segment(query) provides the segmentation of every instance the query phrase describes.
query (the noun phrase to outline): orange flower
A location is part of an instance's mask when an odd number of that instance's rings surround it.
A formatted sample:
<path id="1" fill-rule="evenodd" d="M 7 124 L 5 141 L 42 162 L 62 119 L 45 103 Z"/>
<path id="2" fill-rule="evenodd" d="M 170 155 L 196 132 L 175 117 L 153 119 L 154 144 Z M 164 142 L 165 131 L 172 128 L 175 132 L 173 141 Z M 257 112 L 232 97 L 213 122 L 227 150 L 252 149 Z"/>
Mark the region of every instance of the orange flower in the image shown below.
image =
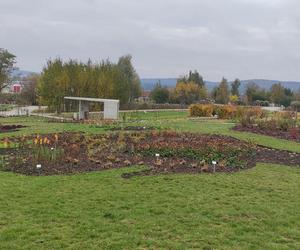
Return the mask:
<path id="1" fill-rule="evenodd" d="M 55 134 L 54 136 L 55 138 L 56 143 L 58 140 L 58 134 Z"/>

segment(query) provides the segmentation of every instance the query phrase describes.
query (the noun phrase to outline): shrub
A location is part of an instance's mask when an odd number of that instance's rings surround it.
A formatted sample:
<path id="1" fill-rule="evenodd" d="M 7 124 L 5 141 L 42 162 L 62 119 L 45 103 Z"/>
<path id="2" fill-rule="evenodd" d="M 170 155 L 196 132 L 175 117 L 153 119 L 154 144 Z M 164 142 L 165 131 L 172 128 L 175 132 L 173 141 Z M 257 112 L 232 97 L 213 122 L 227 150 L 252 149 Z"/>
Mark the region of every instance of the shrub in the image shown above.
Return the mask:
<path id="1" fill-rule="evenodd" d="M 256 100 L 254 103 L 255 106 L 259 106 L 268 107 L 269 106 L 269 102 L 267 101 L 260 100 Z"/>
<path id="2" fill-rule="evenodd" d="M 221 106 L 215 105 L 214 108 L 213 114 L 215 114 L 217 115 L 219 119 L 232 119 L 236 116 L 237 110 L 236 106 L 231 105 L 227 105 Z"/>
<path id="3" fill-rule="evenodd" d="M 213 109 L 214 109 L 213 105 L 207 104 L 194 104 L 190 106 L 189 109 L 190 116 L 195 117 L 211 117 L 213 114 Z"/>
<path id="4" fill-rule="evenodd" d="M 259 107 L 253 107 L 249 108 L 236 106 L 232 105 L 222 105 L 202 104 L 194 104 L 189 107 L 189 110 L 190 116 L 195 117 L 210 117 L 213 115 L 217 115 L 219 119 L 234 119 L 244 124 L 245 125 L 254 124 L 257 119 L 261 119 L 265 117 L 266 117 L 266 112 Z"/>
<path id="5" fill-rule="evenodd" d="M 291 128 L 292 128 L 294 124 L 293 120 L 287 119 L 280 119 L 277 121 L 278 127 L 279 129 L 286 132 L 287 131 Z"/>
<path id="6" fill-rule="evenodd" d="M 265 117 L 266 117 L 266 113 L 260 108 L 256 107 L 254 108 L 246 108 L 238 109 L 237 114 L 237 118 L 241 125 L 245 127 L 251 126 L 252 125 L 256 123 L 256 121 Z M 265 124 L 262 124 L 262 126 L 265 126 Z"/>
<path id="7" fill-rule="evenodd" d="M 260 129 L 265 130 L 273 130 L 277 128 L 277 124 L 276 120 L 272 119 L 270 120 L 262 119 L 258 119 L 257 121 L 257 125 Z"/>
<path id="8" fill-rule="evenodd" d="M 279 112 L 275 113 L 275 119 L 276 117 L 279 121 L 281 119 L 292 120 L 294 119 L 294 115 L 293 112 L 289 112 L 288 111 L 284 112 Z"/>

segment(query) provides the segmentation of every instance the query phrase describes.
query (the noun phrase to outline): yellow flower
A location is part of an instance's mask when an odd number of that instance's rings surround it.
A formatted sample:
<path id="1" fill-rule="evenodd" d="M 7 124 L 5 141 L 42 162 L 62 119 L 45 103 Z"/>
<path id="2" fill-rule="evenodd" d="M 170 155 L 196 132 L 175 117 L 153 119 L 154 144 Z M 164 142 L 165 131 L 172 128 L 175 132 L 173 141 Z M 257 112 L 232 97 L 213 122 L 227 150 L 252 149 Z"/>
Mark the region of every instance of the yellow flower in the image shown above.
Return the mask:
<path id="1" fill-rule="evenodd" d="M 36 139 L 38 138 L 34 139 L 34 144 L 37 145 L 38 143 L 38 139 Z"/>
<path id="2" fill-rule="evenodd" d="M 58 140 L 58 134 L 55 134 L 54 136 L 55 138 L 56 143 Z"/>
<path id="3" fill-rule="evenodd" d="M 47 144 L 48 138 L 46 136 L 44 139 L 44 144 Z"/>
<path id="4" fill-rule="evenodd" d="M 40 145 L 44 144 L 43 143 L 43 139 L 41 137 L 40 141 Z"/>
<path id="5" fill-rule="evenodd" d="M 6 139 L 5 137 L 4 142 L 4 148 L 8 148 L 10 145 L 10 143 L 7 137 Z"/>

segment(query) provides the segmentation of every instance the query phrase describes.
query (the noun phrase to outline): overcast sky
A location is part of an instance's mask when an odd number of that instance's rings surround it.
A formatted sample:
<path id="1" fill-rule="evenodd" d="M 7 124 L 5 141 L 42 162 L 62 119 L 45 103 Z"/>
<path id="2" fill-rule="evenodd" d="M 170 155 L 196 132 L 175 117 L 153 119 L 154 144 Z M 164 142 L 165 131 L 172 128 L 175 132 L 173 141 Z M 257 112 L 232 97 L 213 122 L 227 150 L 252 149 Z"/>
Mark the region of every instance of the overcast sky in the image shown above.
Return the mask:
<path id="1" fill-rule="evenodd" d="M 22 69 L 40 72 L 47 58 L 60 56 L 65 59 L 71 58 L 83 60 L 91 59 L 97 61 L 108 58 L 115 61 L 122 55 L 130 53 L 133 57 L 133 63 L 141 77 L 176 77 L 185 73 L 190 69 L 196 69 L 203 75 L 206 80 L 220 80 L 223 76 L 231 80 L 237 77 L 241 79 L 262 78 L 285 80 L 300 80 L 300 0 L 115 0 L 0 0 L 0 47 L 6 48 L 17 56 L 18 66 Z"/>

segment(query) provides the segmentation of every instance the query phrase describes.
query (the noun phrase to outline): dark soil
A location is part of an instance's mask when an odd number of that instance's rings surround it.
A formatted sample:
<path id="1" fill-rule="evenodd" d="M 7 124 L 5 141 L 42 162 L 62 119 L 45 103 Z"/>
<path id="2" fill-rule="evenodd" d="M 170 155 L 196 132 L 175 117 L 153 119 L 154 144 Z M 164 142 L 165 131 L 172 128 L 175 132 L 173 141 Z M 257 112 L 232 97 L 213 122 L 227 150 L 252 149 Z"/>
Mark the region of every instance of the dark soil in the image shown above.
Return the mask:
<path id="1" fill-rule="evenodd" d="M 0 125 L 0 133 L 9 132 L 19 131 L 18 130 L 18 129 L 26 127 L 27 126 L 17 125 Z"/>
<path id="2" fill-rule="evenodd" d="M 127 131 L 147 131 L 156 129 L 155 127 L 151 127 L 150 125 L 150 127 L 140 126 L 129 126 L 123 127 L 117 126 L 119 127 L 112 127 L 107 129 L 107 130 L 114 131 L 122 131 L 120 130 Z"/>
<path id="3" fill-rule="evenodd" d="M 300 142 L 300 132 L 296 130 L 284 131 L 277 129 L 262 129 L 257 126 L 249 126 L 245 127 L 245 126 L 238 125 L 234 127 L 233 126 L 233 130 L 243 132 L 248 132 L 260 134 L 275 137 L 281 139 L 290 140 L 298 142 Z"/>
<path id="4" fill-rule="evenodd" d="M 255 167 L 258 162 L 265 163 L 269 163 L 285 165 L 295 167 L 300 167 L 300 154 L 282 150 L 273 149 L 261 146 L 258 146 L 256 150 L 257 154 L 248 162 L 247 167 L 242 169 L 230 168 L 217 168 L 215 172 L 224 172 L 231 173 Z M 190 163 L 181 165 L 180 164 L 175 167 L 170 168 L 168 165 L 163 165 L 166 166 L 162 168 L 152 167 L 146 170 L 122 174 L 122 178 L 130 178 L 136 176 L 141 176 L 161 174 L 176 173 L 190 173 L 194 174 L 199 173 L 213 173 L 213 169 L 211 165 L 208 169 L 201 169 L 193 167 Z"/>
<path id="5" fill-rule="evenodd" d="M 231 173 L 254 167 L 257 162 L 272 163 L 293 166 L 300 166 L 300 154 L 281 150 L 272 149 L 265 147 L 252 145 L 234 138 L 220 135 L 199 135 L 186 133 L 182 134 L 175 133 L 171 134 L 156 134 L 152 132 L 141 133 L 145 136 L 139 141 L 135 139 L 135 136 L 140 136 L 141 132 L 133 133 L 124 138 L 120 142 L 120 135 L 116 134 L 104 135 L 99 135 L 91 137 L 87 137 L 82 134 L 70 134 L 72 133 L 59 134 L 59 139 L 56 146 L 64 149 L 64 157 L 60 160 L 53 162 L 40 160 L 37 162 L 33 157 L 32 150 L 32 145 L 18 149 L 0 149 L 0 155 L 6 155 L 9 162 L 8 166 L 2 168 L 2 170 L 15 172 L 27 175 L 55 175 L 79 173 L 132 166 L 137 165 L 148 166 L 146 170 L 121 175 L 125 178 L 142 175 L 152 175 L 168 173 L 203 173 L 224 172 Z M 240 160 L 245 162 L 243 167 L 234 167 L 218 162 L 215 169 L 211 164 L 204 164 L 192 158 L 184 157 L 156 157 L 153 155 L 143 155 L 139 153 L 120 150 L 124 141 L 127 146 L 132 144 L 138 142 L 135 146 L 137 151 L 139 145 L 140 147 L 161 146 L 171 146 L 180 148 L 186 146 L 190 148 L 201 148 L 211 146 L 222 148 L 239 148 L 252 147 L 254 153 L 245 160 L 242 155 Z M 52 135 L 45 136 L 50 139 L 50 148 L 54 140 Z M 36 169 L 36 164 L 42 164 L 42 169 Z M 26 139 L 33 140 L 36 138 L 32 137 Z M 11 139 L 16 141 L 20 138 L 15 138 Z"/>

